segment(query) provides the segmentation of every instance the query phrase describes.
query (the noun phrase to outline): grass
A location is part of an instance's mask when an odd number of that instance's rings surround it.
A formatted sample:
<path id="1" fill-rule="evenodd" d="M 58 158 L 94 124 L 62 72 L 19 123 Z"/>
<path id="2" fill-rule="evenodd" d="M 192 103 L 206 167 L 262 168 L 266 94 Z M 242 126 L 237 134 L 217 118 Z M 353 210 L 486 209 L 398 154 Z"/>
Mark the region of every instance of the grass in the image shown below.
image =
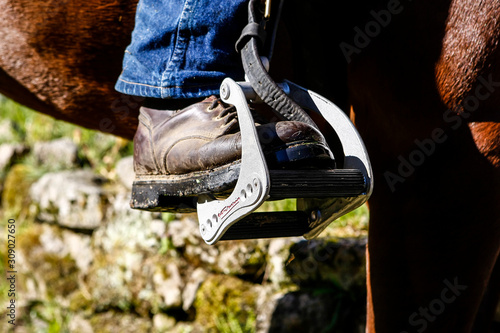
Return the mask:
<path id="1" fill-rule="evenodd" d="M 369 212 L 367 203 L 364 205 L 332 222 L 329 227 L 325 230 L 324 234 L 339 237 L 363 237 L 367 236 L 368 230 Z"/>
<path id="2" fill-rule="evenodd" d="M 240 323 L 236 316 L 232 313 L 228 313 L 227 316 L 222 316 L 215 318 L 215 324 L 218 332 L 223 333 L 252 333 L 256 331 L 255 322 L 256 324 L 256 318 L 254 314 L 249 314 L 249 316 L 244 324 Z"/>

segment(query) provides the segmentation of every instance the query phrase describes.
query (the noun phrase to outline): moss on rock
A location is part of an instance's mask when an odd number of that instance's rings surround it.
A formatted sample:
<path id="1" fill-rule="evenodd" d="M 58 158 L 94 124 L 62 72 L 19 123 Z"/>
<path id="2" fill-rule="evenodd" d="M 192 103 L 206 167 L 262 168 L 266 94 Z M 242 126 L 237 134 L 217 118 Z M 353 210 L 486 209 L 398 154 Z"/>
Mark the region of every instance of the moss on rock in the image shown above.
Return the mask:
<path id="1" fill-rule="evenodd" d="M 77 313 L 75 312 L 86 311 L 91 311 L 92 309 L 92 299 L 90 295 L 88 292 L 84 292 L 81 288 L 71 294 L 68 298 L 69 298 L 69 305 L 68 309 L 72 312 Z"/>
<path id="2" fill-rule="evenodd" d="M 65 297 L 79 288 L 79 270 L 75 260 L 64 248 L 59 229 L 52 226 L 34 223 L 27 223 L 24 227 L 21 234 L 17 237 L 18 242 L 16 249 L 18 254 L 16 263 L 19 271 L 19 288 L 22 289 L 30 290 L 31 297 L 47 298 L 52 299 L 56 297 Z M 32 286 L 28 287 L 29 282 Z"/>
<path id="3" fill-rule="evenodd" d="M 41 271 L 47 284 L 49 296 L 53 297 L 58 296 L 66 297 L 73 292 L 78 289 L 78 269 L 74 260 L 68 255 L 61 258 L 57 255 L 53 254 L 46 254 L 42 260 L 44 261 L 36 268 Z"/>
<path id="4" fill-rule="evenodd" d="M 244 332 L 254 331 L 258 293 L 254 289 L 254 285 L 234 277 L 223 275 L 212 275 L 202 284 L 199 290 L 195 301 L 196 315 L 196 322 L 206 329 L 209 332 L 226 332 L 225 327 L 230 327 L 235 324 Z"/>
<path id="5" fill-rule="evenodd" d="M 144 318 L 128 313 L 110 311 L 102 313 L 96 314 L 90 318 L 90 323 L 95 333 L 114 333 L 116 332 L 125 333 L 150 332 L 152 328 L 152 321 L 148 318 Z"/>
<path id="6" fill-rule="evenodd" d="M 4 215 L 8 215 L 9 217 L 16 216 L 27 216 L 29 213 L 29 208 L 31 200 L 29 194 L 29 190 L 32 184 L 35 180 L 32 170 L 29 166 L 22 164 L 15 164 L 8 172 L 4 180 L 2 196 L 1 197 Z"/>

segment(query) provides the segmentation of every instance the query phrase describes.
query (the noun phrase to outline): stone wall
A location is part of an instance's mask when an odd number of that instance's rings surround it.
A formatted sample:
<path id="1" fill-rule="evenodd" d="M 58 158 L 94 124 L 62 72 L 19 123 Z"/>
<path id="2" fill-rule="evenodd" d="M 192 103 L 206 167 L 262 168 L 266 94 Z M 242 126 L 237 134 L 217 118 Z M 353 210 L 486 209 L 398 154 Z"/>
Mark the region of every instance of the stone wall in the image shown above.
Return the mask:
<path id="1" fill-rule="evenodd" d="M 132 161 L 129 156 L 118 162 L 113 177 L 103 177 L 90 168 L 81 168 L 79 158 L 81 154 L 70 140 L 65 139 L 30 147 L 19 145 L 0 145 L 0 167 L 3 171 L 2 192 L 2 232 L 0 254 L 5 255 L 5 221 L 10 218 L 16 219 L 16 324 L 15 329 L 4 320 L 0 321 L 0 331 L 29 332 L 347 332 L 364 332 L 365 291 L 365 237 L 347 238 L 325 237 L 310 242 L 299 238 L 220 242 L 214 246 L 207 246 L 200 237 L 195 215 L 175 215 L 136 211 L 129 208 L 130 186 L 133 178 Z M 58 165 L 57 171 L 39 174 L 35 168 L 18 163 L 21 155 L 41 167 Z M 2 304 L 7 304 L 6 293 L 2 291 Z M 7 314 L 2 306 L 2 319 Z"/>

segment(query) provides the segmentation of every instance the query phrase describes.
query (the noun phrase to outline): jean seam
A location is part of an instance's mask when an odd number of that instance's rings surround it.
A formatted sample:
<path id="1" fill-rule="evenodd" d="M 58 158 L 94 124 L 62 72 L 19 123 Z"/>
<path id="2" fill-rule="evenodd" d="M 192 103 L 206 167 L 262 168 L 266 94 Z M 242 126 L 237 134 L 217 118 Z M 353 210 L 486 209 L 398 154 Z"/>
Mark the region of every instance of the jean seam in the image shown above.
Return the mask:
<path id="1" fill-rule="evenodd" d="M 171 86 L 167 83 L 171 83 L 176 81 L 175 74 L 175 68 L 180 68 L 180 63 L 185 56 L 185 54 L 187 47 L 187 42 L 189 35 L 187 31 L 190 17 L 189 15 L 192 13 L 192 4 L 193 0 L 186 0 L 184 7 L 180 16 L 179 21 L 176 32 L 175 44 L 172 53 L 172 55 L 167 64 L 164 72 L 162 73 L 161 86 Z M 161 93 L 163 99 L 165 97 L 163 93 L 164 90 L 162 88 Z M 177 87 L 180 85 L 178 83 L 174 85 Z"/>
<path id="2" fill-rule="evenodd" d="M 134 85 L 143 86 L 158 89 L 175 89 L 184 88 L 188 89 L 205 87 L 209 87 L 214 85 L 214 83 L 200 84 L 189 86 L 177 85 L 157 86 L 149 84 L 133 82 L 119 78 L 118 80 L 127 84 Z"/>

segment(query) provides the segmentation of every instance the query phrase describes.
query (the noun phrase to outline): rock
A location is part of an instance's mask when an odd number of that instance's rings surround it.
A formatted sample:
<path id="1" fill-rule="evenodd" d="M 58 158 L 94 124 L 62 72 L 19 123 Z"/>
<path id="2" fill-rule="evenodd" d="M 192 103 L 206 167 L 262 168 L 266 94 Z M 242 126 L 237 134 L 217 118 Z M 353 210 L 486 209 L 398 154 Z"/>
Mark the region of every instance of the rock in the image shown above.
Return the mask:
<path id="1" fill-rule="evenodd" d="M 11 144 L 8 143 L 0 145 L 0 171 L 3 171 L 7 168 L 12 165 L 15 160 L 20 158 L 29 152 L 29 147 L 22 144 Z"/>
<path id="2" fill-rule="evenodd" d="M 94 330 L 91 325 L 90 322 L 79 315 L 74 315 L 70 317 L 69 321 L 68 328 L 70 332 L 89 333 L 94 333 Z"/>
<path id="3" fill-rule="evenodd" d="M 62 257 L 68 254 L 68 252 L 63 241 L 60 236 L 60 234 L 56 234 L 55 230 L 60 231 L 48 225 L 44 224 L 40 226 L 42 226 L 42 231 L 39 236 L 38 241 L 40 245 L 43 252 L 47 254 L 52 254 L 62 256 Z"/>
<path id="4" fill-rule="evenodd" d="M 173 246 L 182 251 L 185 258 L 195 266 L 202 266 L 211 271 L 231 275 L 254 275 L 261 271 L 265 265 L 267 248 L 269 240 L 224 241 L 220 242 L 213 246 L 206 244 L 200 236 L 199 225 L 194 214 L 183 216 L 182 220 L 176 220 L 168 223 L 167 230 L 167 235 L 171 240 Z"/>
<path id="5" fill-rule="evenodd" d="M 134 181 L 135 175 L 133 164 L 133 156 L 125 157 L 118 161 L 115 167 L 115 171 L 118 179 L 127 189 L 131 190 L 133 181 Z"/>
<path id="6" fill-rule="evenodd" d="M 15 132 L 19 132 L 20 126 L 15 122 L 10 120 L 10 119 L 6 119 L 0 122 L 0 141 L 3 142 L 10 142 L 14 141 L 17 136 L 19 135 Z"/>
<path id="7" fill-rule="evenodd" d="M 181 293 L 183 284 L 180 277 L 180 268 L 169 266 L 164 256 L 160 255 L 161 241 L 161 226 L 164 222 L 158 220 L 159 215 L 131 209 L 128 204 L 130 197 L 130 192 L 120 192 L 110 199 L 110 204 L 107 223 L 93 232 L 93 246 L 95 258 L 88 274 L 88 288 L 96 305 L 100 306 L 100 311 L 112 308 L 128 309 L 133 308 L 138 313 L 143 314 L 154 313 L 169 307 L 181 308 L 182 302 Z M 183 260 L 177 260 L 176 264 L 183 268 Z M 154 229 L 149 228 L 154 220 Z"/>
<path id="8" fill-rule="evenodd" d="M 157 234 L 159 226 L 152 230 L 150 227 L 152 222 L 156 220 L 161 215 L 143 211 L 131 209 L 129 205 L 130 197 L 130 192 L 120 192 L 109 198 L 110 204 L 106 215 L 108 218 L 107 223 L 97 230 L 94 236 L 95 242 L 94 246 L 101 248 L 105 253 L 109 253 L 113 251 L 124 251 L 133 253 L 140 252 L 158 252 L 160 244 L 160 236 Z"/>
<path id="9" fill-rule="evenodd" d="M 61 230 L 55 226 L 46 224 L 34 224 L 29 231 L 25 232 L 18 242 L 16 264 L 19 272 L 23 272 L 19 281 L 24 281 L 27 292 L 23 293 L 25 299 L 45 299 L 48 297 L 56 298 L 62 302 L 67 300 L 67 296 L 76 291 L 80 287 L 79 283 L 79 279 L 82 275 L 77 265 L 75 258 L 72 257 L 64 241 L 64 237 Z"/>
<path id="10" fill-rule="evenodd" d="M 268 333 L 271 323 L 272 316 L 276 307 L 277 301 L 280 295 L 271 285 L 266 285 L 262 286 L 260 285 L 255 289 L 256 295 L 256 316 L 255 333 Z"/>
<path id="11" fill-rule="evenodd" d="M 300 291 L 289 293 L 280 298 L 277 303 L 271 319 L 271 324 L 268 333 L 293 333 L 297 332 L 310 333 L 322 332 L 327 333 L 364 333 L 364 314 L 366 300 L 364 299 L 358 304 L 357 311 L 352 311 L 353 305 L 347 294 L 340 294 L 334 290 L 319 290 L 310 292 L 306 291 Z"/>
<path id="12" fill-rule="evenodd" d="M 287 262 L 290 256 L 290 246 L 296 242 L 298 238 L 278 238 L 270 241 L 268 252 L 268 256 L 266 270 L 266 274 L 267 278 L 274 286 L 278 290 L 286 286 L 291 284 L 291 277 L 287 274 L 286 269 Z"/>
<path id="13" fill-rule="evenodd" d="M 182 306 L 183 310 L 187 312 L 192 306 L 196 298 L 196 294 L 201 285 L 208 275 L 206 271 L 200 268 L 196 268 L 191 275 L 188 280 L 182 294 Z"/>
<path id="14" fill-rule="evenodd" d="M 152 324 L 149 318 L 140 317 L 132 314 L 109 311 L 108 312 L 100 313 L 94 315 L 90 318 L 90 322 L 95 332 L 115 332 L 126 333 L 149 332 L 152 328 Z"/>
<path id="15" fill-rule="evenodd" d="M 346 291 L 364 290 L 366 283 L 365 253 L 366 245 L 366 239 L 335 239 L 322 238 L 313 240 L 300 242 L 293 245 L 290 249 L 290 256 L 286 270 L 292 281 L 301 287 L 311 287 L 318 288 L 322 286 L 327 287 L 334 286 Z"/>
<path id="16" fill-rule="evenodd" d="M 176 321 L 174 318 L 170 317 L 165 314 L 161 313 L 160 313 L 153 315 L 153 328 L 154 332 L 158 332 L 158 333 L 167 331 L 171 329 L 176 325 Z"/>
<path id="17" fill-rule="evenodd" d="M 165 237 L 166 231 L 166 223 L 162 220 L 156 219 L 151 221 L 149 227 L 151 231 L 152 234 L 159 238 Z"/>
<path id="18" fill-rule="evenodd" d="M 86 274 L 93 260 L 93 252 L 91 246 L 91 236 L 81 233 L 76 233 L 69 230 L 62 230 L 62 240 L 64 244 L 65 251 L 73 258 L 79 270 L 82 274 Z"/>
<path id="19" fill-rule="evenodd" d="M 46 165 L 55 169 L 65 169 L 74 167 L 79 164 L 78 151 L 77 145 L 69 138 L 62 138 L 46 142 L 35 142 L 33 149 L 33 154 L 37 162 L 41 165 Z"/>
<path id="20" fill-rule="evenodd" d="M 172 221 L 168 224 L 167 233 L 168 237 L 170 237 L 172 244 L 175 248 L 184 248 L 189 244 L 195 246 L 199 245 L 203 241 L 199 234 L 199 230 L 198 223 L 195 216 L 190 215 L 186 215 L 182 220 L 176 220 Z"/>
<path id="21" fill-rule="evenodd" d="M 131 281 L 135 279 L 135 283 L 140 285 L 135 288 L 141 288 L 144 284 L 144 279 L 137 272 L 136 266 L 142 264 L 143 256 L 139 254 L 134 255 L 128 253 L 118 256 L 114 253 L 107 254 L 95 253 L 94 262 L 87 277 L 88 292 L 90 293 L 93 305 L 94 311 L 101 312 L 115 308 L 121 309 L 123 311 L 128 311 L 133 305 L 134 292 Z"/>
<path id="22" fill-rule="evenodd" d="M 163 299 L 165 309 L 180 308 L 182 305 L 182 290 L 184 286 L 179 270 L 175 263 L 168 263 L 164 269 L 158 269 L 153 276 L 154 289 Z"/>
<path id="23" fill-rule="evenodd" d="M 231 241 L 218 243 L 216 247 L 219 253 L 215 261 L 216 264 L 213 267 L 214 271 L 225 274 L 236 275 L 252 276 L 257 280 L 259 275 L 263 273 L 266 265 L 267 255 L 266 256 L 269 240 L 258 240 Z"/>
<path id="24" fill-rule="evenodd" d="M 79 170 L 75 171 L 65 171 L 45 174 L 35 183 L 31 186 L 30 193 L 32 200 L 36 204 L 38 209 L 37 218 L 42 221 L 54 223 L 70 228 L 91 230 L 97 228 L 104 219 L 106 211 L 106 206 L 108 199 L 101 185 L 105 180 L 88 170 Z"/>

